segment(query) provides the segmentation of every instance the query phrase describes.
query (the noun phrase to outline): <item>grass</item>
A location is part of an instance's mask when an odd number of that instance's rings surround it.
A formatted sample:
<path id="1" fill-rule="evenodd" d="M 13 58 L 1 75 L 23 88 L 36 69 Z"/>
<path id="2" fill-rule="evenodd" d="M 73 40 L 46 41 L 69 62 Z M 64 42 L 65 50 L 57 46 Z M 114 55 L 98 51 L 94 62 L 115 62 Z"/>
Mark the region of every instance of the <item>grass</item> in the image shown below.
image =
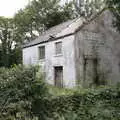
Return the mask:
<path id="1" fill-rule="evenodd" d="M 52 97 L 65 96 L 70 96 L 76 94 L 74 93 L 83 94 L 88 93 L 88 92 L 102 89 L 109 88 L 111 87 L 107 86 L 102 86 L 91 88 L 83 88 L 79 87 L 71 88 L 72 89 L 68 88 L 59 88 L 52 85 L 47 85 L 48 90 Z"/>
<path id="2" fill-rule="evenodd" d="M 84 94 L 85 93 L 91 90 L 91 88 L 87 89 L 79 87 L 71 88 L 72 89 L 68 88 L 59 88 L 52 85 L 47 85 L 48 90 L 50 94 L 54 97 L 61 96 L 67 96 L 72 95 L 76 93 Z M 94 90 L 94 89 L 93 88 L 93 90 Z"/>

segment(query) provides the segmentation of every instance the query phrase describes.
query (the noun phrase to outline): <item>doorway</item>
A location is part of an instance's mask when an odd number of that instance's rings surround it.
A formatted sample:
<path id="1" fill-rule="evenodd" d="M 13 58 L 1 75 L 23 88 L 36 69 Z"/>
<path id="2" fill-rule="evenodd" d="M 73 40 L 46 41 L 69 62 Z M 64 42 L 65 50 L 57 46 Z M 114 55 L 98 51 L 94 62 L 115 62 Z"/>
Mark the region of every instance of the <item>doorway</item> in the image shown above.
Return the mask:
<path id="1" fill-rule="evenodd" d="M 63 67 L 61 66 L 56 66 L 58 67 L 54 67 L 54 74 L 55 86 L 59 87 L 63 87 Z"/>

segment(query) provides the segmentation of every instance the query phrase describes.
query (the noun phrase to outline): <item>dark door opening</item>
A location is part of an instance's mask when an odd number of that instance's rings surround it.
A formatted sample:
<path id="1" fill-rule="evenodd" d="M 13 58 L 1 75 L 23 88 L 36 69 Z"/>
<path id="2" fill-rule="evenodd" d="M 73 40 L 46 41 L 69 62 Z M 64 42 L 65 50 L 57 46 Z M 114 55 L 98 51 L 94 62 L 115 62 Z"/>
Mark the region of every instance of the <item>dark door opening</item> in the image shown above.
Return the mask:
<path id="1" fill-rule="evenodd" d="M 59 87 L 63 87 L 63 67 L 61 66 L 57 66 L 59 67 L 54 67 L 54 74 L 55 78 L 54 76 L 55 82 L 55 86 Z"/>

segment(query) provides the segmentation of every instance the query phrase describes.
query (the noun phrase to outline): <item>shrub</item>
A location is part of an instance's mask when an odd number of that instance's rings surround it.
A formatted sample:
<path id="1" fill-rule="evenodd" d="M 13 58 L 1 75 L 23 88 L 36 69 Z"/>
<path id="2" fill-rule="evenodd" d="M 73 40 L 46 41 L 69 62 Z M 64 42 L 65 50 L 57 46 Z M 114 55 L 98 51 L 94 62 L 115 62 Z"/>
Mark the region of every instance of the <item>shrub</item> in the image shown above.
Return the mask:
<path id="1" fill-rule="evenodd" d="M 104 88 L 83 90 L 84 91 L 79 90 L 59 89 L 49 86 L 48 88 L 43 81 L 43 78 L 41 73 L 39 77 L 38 68 L 39 67 L 27 67 L 27 68 L 23 66 L 16 66 L 10 69 L 4 68 L 0 68 L 0 120 L 36 120 L 37 117 L 40 120 L 120 120 L 120 86 L 119 86 L 112 88 L 108 87 Z M 35 73 L 37 72 L 38 74 Z M 57 91 L 55 92 L 52 91 Z"/>
<path id="2" fill-rule="evenodd" d="M 42 114 L 41 112 L 40 101 L 37 102 L 36 105 L 39 109 L 37 109 L 36 113 L 38 114 L 40 119 L 43 120 L 120 120 L 120 91 L 119 87 L 115 88 L 100 88 L 97 90 L 91 90 L 87 92 L 81 93 L 77 92 L 71 95 L 63 96 L 59 96 L 55 98 L 49 99 L 44 100 L 42 103 Z"/>
<path id="3" fill-rule="evenodd" d="M 4 68 L 2 68 L 0 70 L 0 120 L 18 120 L 16 119 L 23 120 L 28 120 L 28 118 L 31 120 L 35 117 L 34 116 L 32 112 L 32 104 L 38 99 L 43 99 L 47 94 L 47 89 L 45 85 L 42 80 L 42 78 L 36 77 L 37 67 L 28 67 L 20 66 L 16 66 L 10 69 Z"/>

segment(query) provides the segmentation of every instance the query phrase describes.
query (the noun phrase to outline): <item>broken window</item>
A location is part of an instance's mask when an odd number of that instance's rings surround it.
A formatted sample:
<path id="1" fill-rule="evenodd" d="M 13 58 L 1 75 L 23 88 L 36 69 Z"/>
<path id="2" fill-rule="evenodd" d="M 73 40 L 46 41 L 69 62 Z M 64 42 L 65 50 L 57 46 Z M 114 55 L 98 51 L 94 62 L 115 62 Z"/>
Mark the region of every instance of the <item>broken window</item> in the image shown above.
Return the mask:
<path id="1" fill-rule="evenodd" d="M 61 54 L 62 54 L 62 42 L 57 42 L 55 43 L 56 55 Z"/>
<path id="2" fill-rule="evenodd" d="M 40 46 L 39 49 L 39 59 L 45 59 L 45 46 Z"/>

